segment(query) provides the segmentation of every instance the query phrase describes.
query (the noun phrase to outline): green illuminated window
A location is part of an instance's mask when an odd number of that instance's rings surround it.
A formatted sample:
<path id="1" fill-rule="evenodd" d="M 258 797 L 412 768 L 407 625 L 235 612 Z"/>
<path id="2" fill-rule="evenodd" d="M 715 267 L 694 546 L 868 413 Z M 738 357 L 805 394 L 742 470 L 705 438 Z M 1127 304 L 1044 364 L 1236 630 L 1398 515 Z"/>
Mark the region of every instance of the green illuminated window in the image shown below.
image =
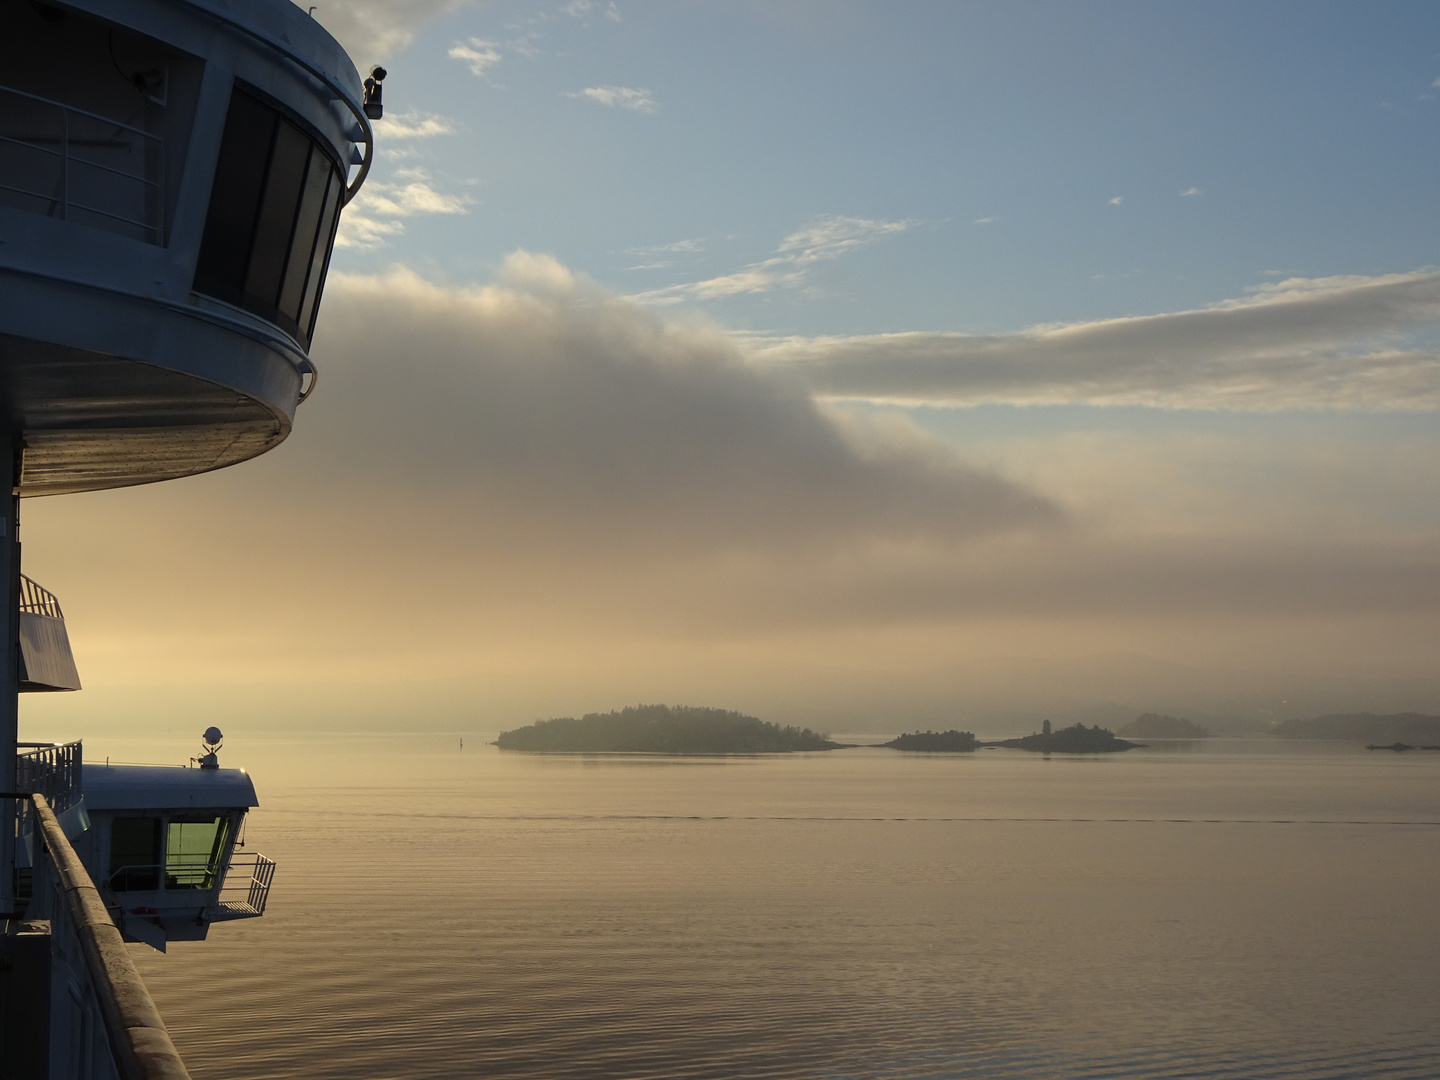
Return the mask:
<path id="1" fill-rule="evenodd" d="M 213 886 L 227 836 L 228 818 L 218 816 L 199 815 L 195 816 L 172 816 L 169 821 L 166 837 L 165 868 L 167 889 L 188 888 L 203 889 Z"/>

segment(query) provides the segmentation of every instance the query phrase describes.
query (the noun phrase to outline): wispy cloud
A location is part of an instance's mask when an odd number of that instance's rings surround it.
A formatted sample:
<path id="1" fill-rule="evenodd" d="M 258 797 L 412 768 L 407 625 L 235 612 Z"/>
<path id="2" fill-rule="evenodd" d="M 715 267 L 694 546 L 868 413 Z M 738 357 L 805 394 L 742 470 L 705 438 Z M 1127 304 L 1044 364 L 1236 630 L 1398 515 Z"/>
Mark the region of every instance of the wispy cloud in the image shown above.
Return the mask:
<path id="1" fill-rule="evenodd" d="M 756 361 L 786 367 L 823 396 L 905 402 L 1130 405 L 1206 409 L 1440 409 L 1440 356 L 1431 343 L 1440 321 L 1440 272 L 1422 271 L 1405 274 L 1287 280 L 1258 287 L 1246 296 L 1197 310 L 1028 330 L 1008 335 L 909 333 L 842 338 L 793 339 L 752 346 Z"/>
<path id="2" fill-rule="evenodd" d="M 1121 205 L 1123 202 L 1123 196 L 1117 196 L 1108 200 L 1108 205 L 1117 206 Z"/>
<path id="3" fill-rule="evenodd" d="M 982 225 L 987 225 L 995 222 L 999 219 L 994 216 L 987 216 L 974 219 L 973 224 Z"/>
<path id="4" fill-rule="evenodd" d="M 417 30 L 427 22 L 444 16 L 466 6 L 471 0 L 339 0 L 325 0 L 316 7 L 315 17 L 340 42 L 363 71 L 371 64 L 384 60 L 407 47 L 413 42 Z"/>
<path id="5" fill-rule="evenodd" d="M 567 96 L 587 99 L 607 107 L 615 107 L 642 113 L 655 113 L 659 106 L 648 89 L 607 85 L 583 89 L 577 92 L 569 92 Z"/>
<path id="6" fill-rule="evenodd" d="M 403 113 L 389 112 L 376 125 L 377 132 L 387 139 L 412 139 L 433 137 L 453 133 L 455 129 L 452 121 L 440 115 L 415 112 Z"/>
<path id="7" fill-rule="evenodd" d="M 483 77 L 488 69 L 499 63 L 503 59 L 496 42 L 472 36 L 464 41 L 457 41 L 448 52 L 449 57 L 466 63 L 472 73 L 478 77 Z"/>
<path id="8" fill-rule="evenodd" d="M 408 173 L 404 181 L 399 183 L 369 185 L 363 190 L 368 193 L 366 207 L 372 211 L 398 217 L 407 217 L 430 214 L 450 214 L 463 213 L 469 200 L 464 197 L 439 192 L 430 185 L 427 176 L 417 169 Z"/>
<path id="9" fill-rule="evenodd" d="M 646 302 L 674 303 L 685 299 L 707 300 L 797 286 L 804 283 L 815 264 L 834 259 L 886 236 L 906 231 L 916 223 L 909 220 L 875 220 L 836 215 L 818 218 L 783 238 L 771 257 L 732 273 L 697 282 L 672 286 L 639 294 L 634 298 Z"/>
<path id="10" fill-rule="evenodd" d="M 666 256 L 702 254 L 705 250 L 704 241 L 698 238 L 688 238 L 666 244 L 634 247 L 626 249 L 626 253 L 645 259 L 643 263 L 628 268 L 632 270 L 650 270 L 671 268 L 677 260 Z"/>
<path id="11" fill-rule="evenodd" d="M 785 237 L 777 249 L 779 257 L 792 259 L 800 265 L 832 259 L 888 235 L 904 232 L 915 223 L 908 221 L 873 220 L 842 216 L 831 216 L 818 219 Z"/>
<path id="12" fill-rule="evenodd" d="M 336 239 L 337 247 L 374 248 L 405 232 L 402 219 L 425 215 L 465 213 L 470 201 L 467 197 L 444 193 L 433 188 L 427 173 L 420 169 L 400 170 L 394 182 L 369 181 L 345 210 Z"/>
<path id="13" fill-rule="evenodd" d="M 703 239 L 697 238 L 688 238 L 665 244 L 635 247 L 626 250 L 633 254 L 686 253 L 699 253 L 705 251 L 705 243 Z"/>
<path id="14" fill-rule="evenodd" d="M 336 235 L 335 246 L 340 248 L 368 249 L 382 246 L 391 239 L 404 233 L 404 224 L 396 220 L 382 220 L 366 214 L 363 206 L 356 206 L 360 201 L 358 196 L 342 216 L 341 223 Z"/>
<path id="15" fill-rule="evenodd" d="M 1203 193 L 1202 189 L 1192 186 L 1179 192 L 1180 197 L 1190 197 L 1202 195 Z"/>
<path id="16" fill-rule="evenodd" d="M 576 18 L 582 18 L 591 14 L 598 7 L 593 0 L 574 0 L 561 9 L 563 13 Z M 605 18 L 616 23 L 621 22 L 621 15 L 615 3 L 611 2 L 601 9 Z"/>

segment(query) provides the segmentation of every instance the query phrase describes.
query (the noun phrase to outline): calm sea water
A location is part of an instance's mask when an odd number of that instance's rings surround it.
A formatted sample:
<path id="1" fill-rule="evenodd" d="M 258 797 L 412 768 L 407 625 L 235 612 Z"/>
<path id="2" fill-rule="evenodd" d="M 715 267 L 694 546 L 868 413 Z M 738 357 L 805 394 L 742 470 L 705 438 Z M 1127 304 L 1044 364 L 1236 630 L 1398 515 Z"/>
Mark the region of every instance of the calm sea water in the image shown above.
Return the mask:
<path id="1" fill-rule="evenodd" d="M 501 754 L 477 735 L 388 738 L 230 741 L 222 761 L 251 768 L 263 803 L 250 819 L 247 844 L 280 862 L 269 911 L 262 920 L 214 928 L 209 942 L 133 952 L 196 1080 L 237 1078 L 664 1077 L 1432 1077 L 1440 1075 L 1440 929 L 1440 753 L 1397 755 L 1347 747 L 1217 742 L 1080 760 L 995 750 L 956 756 L 915 756 L 877 749 L 740 759 L 568 758 Z"/>

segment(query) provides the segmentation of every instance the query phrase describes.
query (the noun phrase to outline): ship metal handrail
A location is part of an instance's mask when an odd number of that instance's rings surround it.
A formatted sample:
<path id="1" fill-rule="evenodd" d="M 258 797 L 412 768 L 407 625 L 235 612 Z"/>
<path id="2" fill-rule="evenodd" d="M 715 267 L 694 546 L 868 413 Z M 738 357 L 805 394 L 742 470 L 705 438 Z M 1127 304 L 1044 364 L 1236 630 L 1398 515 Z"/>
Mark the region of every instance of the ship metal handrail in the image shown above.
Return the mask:
<path id="1" fill-rule="evenodd" d="M 163 245 L 164 208 L 163 185 L 164 141 L 162 137 L 102 115 L 38 95 L 0 84 L 0 94 L 8 94 L 60 110 L 59 135 L 18 136 L 0 134 L 0 142 L 61 159 L 58 192 L 49 192 L 0 183 L 0 189 L 50 203 L 49 216 L 57 216 L 62 220 L 71 220 L 71 208 L 135 227 L 153 235 L 152 244 Z M 153 145 L 158 166 L 155 179 L 121 170 L 71 154 L 72 146 L 105 144 L 113 146 L 130 145 L 122 141 L 85 139 L 71 139 L 71 117 L 93 121 L 144 140 Z M 145 219 L 135 219 L 78 201 L 72 197 L 71 166 L 94 169 L 140 185 L 154 189 L 153 202 L 154 214 L 146 214 Z M 50 149 L 46 143 L 58 143 L 59 149 Z"/>
<path id="2" fill-rule="evenodd" d="M 67 743 L 18 743 L 15 770 L 17 790 L 28 792 L 37 792 L 44 795 L 53 810 L 62 813 L 80 801 L 81 796 L 82 744 L 78 741 Z M 29 830 L 22 824 L 21 833 Z"/>
<path id="3" fill-rule="evenodd" d="M 23 613 L 40 615 L 63 620 L 64 616 L 57 597 L 52 593 L 22 573 L 19 603 L 19 610 Z M 39 746 L 47 744 L 30 744 Z"/>
<path id="4" fill-rule="evenodd" d="M 204 857 L 168 859 L 164 862 L 127 864 L 114 868 L 106 880 L 106 886 L 115 893 L 168 891 L 180 896 L 191 891 L 209 891 L 218 888 L 218 893 L 206 910 L 207 917 L 214 921 L 261 916 L 265 911 L 276 865 L 275 861 L 257 853 L 235 855 L 226 863 L 213 863 Z"/>
<path id="5" fill-rule="evenodd" d="M 211 915 L 213 921 L 245 917 L 258 917 L 264 914 L 276 866 L 275 861 L 257 853 L 235 856 L 227 867 L 215 908 Z M 232 871 L 248 869 L 250 878 L 236 881 Z"/>
<path id="6" fill-rule="evenodd" d="M 48 912 L 54 922 L 62 922 L 79 943 L 90 992 L 99 1009 L 116 1069 L 121 1080 L 190 1080 L 190 1076 L 102 898 L 44 796 L 37 794 L 30 799 L 47 860 L 37 859 L 37 867 L 54 880 L 37 881 L 37 896 L 44 890 L 48 901 L 51 890 L 64 895 L 60 909 Z"/>

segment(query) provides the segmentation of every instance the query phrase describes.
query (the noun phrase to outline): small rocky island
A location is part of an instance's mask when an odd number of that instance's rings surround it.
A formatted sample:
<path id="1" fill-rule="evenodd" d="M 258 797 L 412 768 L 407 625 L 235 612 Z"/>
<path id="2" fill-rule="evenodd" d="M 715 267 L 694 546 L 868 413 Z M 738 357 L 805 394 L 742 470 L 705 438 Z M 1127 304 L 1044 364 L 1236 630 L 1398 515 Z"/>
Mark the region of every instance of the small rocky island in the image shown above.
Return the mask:
<path id="1" fill-rule="evenodd" d="M 958 752 L 969 752 L 978 749 L 981 744 L 973 733 L 954 730 L 938 733 L 928 731 L 903 734 L 882 745 L 886 747 L 904 751 L 953 753 Z"/>
<path id="2" fill-rule="evenodd" d="M 1097 726 L 1088 729 L 1083 723 L 1055 731 L 1050 721 L 1046 720 L 1040 733 L 1018 738 L 984 741 L 978 739 L 972 733 L 953 730 L 941 733 L 930 732 L 903 734 L 881 746 L 912 752 L 967 752 L 982 748 L 1003 747 L 1046 753 L 1069 753 L 1078 754 L 1118 752 L 1145 745 L 1116 737 L 1111 731 Z"/>
<path id="3" fill-rule="evenodd" d="M 1204 726 L 1187 719 L 1154 713 L 1145 713 L 1119 730 L 1118 734 L 1122 736 L 1146 739 L 1204 739 L 1210 737 L 1210 731 Z"/>
<path id="4" fill-rule="evenodd" d="M 687 755 L 748 754 L 828 750 L 846 745 L 831 741 L 828 735 L 790 726 L 785 727 L 733 711 L 712 708 L 657 705 L 641 705 L 610 712 L 545 720 L 501 734 L 494 744 L 502 749 L 546 753 L 631 753 Z"/>
<path id="5" fill-rule="evenodd" d="M 982 743 L 982 745 L 1016 748 L 1033 752 L 1082 754 L 1119 752 L 1139 747 L 1143 744 L 1116 737 L 1114 733 L 1097 725 L 1088 729 L 1082 722 L 1059 730 L 1052 729 L 1051 721 L 1046 720 L 1043 725 L 1042 732 L 1018 738 Z"/>

